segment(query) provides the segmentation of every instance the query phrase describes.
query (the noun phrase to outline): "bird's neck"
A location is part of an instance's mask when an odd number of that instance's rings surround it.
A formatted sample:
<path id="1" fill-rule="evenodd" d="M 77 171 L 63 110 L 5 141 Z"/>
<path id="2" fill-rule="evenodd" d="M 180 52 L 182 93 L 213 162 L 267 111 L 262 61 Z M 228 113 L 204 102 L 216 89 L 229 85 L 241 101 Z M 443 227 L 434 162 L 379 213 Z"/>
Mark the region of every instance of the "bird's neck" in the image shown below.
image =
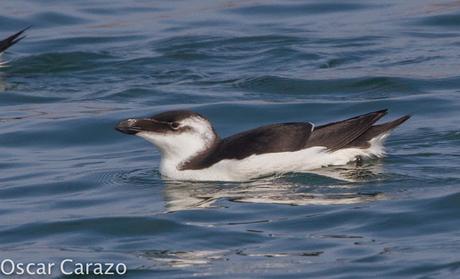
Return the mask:
<path id="1" fill-rule="evenodd" d="M 188 141 L 188 143 L 183 145 L 186 148 L 182 148 L 179 150 L 160 150 L 162 156 L 160 165 L 160 169 L 161 173 L 167 176 L 173 176 L 169 174 L 182 171 L 198 164 L 207 158 L 218 147 L 220 142 L 220 138 L 216 134 L 216 136 L 206 142 Z"/>

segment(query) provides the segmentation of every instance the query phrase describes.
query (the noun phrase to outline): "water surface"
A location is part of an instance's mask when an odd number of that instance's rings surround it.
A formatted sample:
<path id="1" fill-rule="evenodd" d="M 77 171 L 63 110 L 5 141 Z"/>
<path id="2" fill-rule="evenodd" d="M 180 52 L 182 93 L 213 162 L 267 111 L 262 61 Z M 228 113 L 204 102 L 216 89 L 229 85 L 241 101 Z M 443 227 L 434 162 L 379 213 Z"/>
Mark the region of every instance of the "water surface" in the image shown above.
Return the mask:
<path id="1" fill-rule="evenodd" d="M 31 24 L 28 37 L 4 55 L 10 67 L 0 69 L 0 259 L 9 258 L 24 262 L 55 261 L 70 258 L 80 261 L 125 262 L 129 269 L 127 278 L 185 278 L 192 277 L 223 278 L 285 277 L 296 278 L 455 278 L 460 274 L 460 191 L 460 132 L 458 123 L 460 107 L 460 4 L 456 1 L 175 1 L 128 3 L 124 1 L 20 1 L 0 3 L 0 33 L 2 37 Z M 112 128 L 120 119 L 148 115 L 176 108 L 192 109 L 209 117 L 222 136 L 272 122 L 310 121 L 320 124 L 384 108 L 390 108 L 389 119 L 410 113 L 414 116 L 387 140 L 389 157 L 368 163 L 359 168 L 349 167 L 327 170 L 353 180 L 339 180 L 321 175 L 294 174 L 244 183 L 210 183 L 163 181 L 158 172 L 159 154 L 148 142 L 118 133 Z"/>

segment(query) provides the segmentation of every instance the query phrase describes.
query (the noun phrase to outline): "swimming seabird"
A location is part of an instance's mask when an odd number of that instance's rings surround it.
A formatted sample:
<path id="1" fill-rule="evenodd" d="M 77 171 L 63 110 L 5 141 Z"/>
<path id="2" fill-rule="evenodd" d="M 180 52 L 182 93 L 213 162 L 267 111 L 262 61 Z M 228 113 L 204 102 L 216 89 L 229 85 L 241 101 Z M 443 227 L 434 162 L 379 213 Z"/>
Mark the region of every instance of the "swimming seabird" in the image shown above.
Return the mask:
<path id="1" fill-rule="evenodd" d="M 0 53 L 4 52 L 6 50 L 10 47 L 18 42 L 24 38 L 26 36 L 22 36 L 22 35 L 26 30 L 30 28 L 30 26 L 26 28 L 0 41 Z"/>
<path id="2" fill-rule="evenodd" d="M 177 180 L 218 181 L 245 181 L 259 177 L 292 172 L 306 172 L 332 165 L 344 165 L 362 158 L 380 157 L 384 155 L 383 142 L 392 130 L 410 118 L 409 115 L 378 125 L 373 125 L 387 113 L 386 109 L 361 115 L 348 119 L 319 126 L 306 122 L 299 122 L 272 124 L 246 131 L 221 139 L 207 118 L 200 114 L 186 110 L 167 111 L 150 117 L 123 120 L 115 128 L 125 134 L 136 135 L 154 144 L 159 150 L 161 154 L 160 172 L 164 177 Z"/>

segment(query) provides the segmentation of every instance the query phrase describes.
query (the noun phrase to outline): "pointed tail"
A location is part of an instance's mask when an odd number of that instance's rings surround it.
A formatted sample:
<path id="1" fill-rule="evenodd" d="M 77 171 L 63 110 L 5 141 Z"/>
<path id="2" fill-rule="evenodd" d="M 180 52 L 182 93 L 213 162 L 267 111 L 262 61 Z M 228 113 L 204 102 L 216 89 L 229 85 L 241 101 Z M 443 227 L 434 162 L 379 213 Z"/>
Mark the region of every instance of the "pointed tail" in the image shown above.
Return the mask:
<path id="1" fill-rule="evenodd" d="M 380 135 L 388 133 L 392 130 L 400 125 L 406 121 L 411 117 L 410 115 L 406 115 L 404 116 L 399 118 L 395 120 L 381 124 L 372 126 L 364 133 L 353 141 L 349 143 L 346 147 L 368 147 L 369 143 L 370 140 Z"/>
<path id="2" fill-rule="evenodd" d="M 314 129 L 311 136 L 306 143 L 306 147 L 319 146 L 323 146 L 332 151 L 338 150 L 342 148 L 347 147 L 353 142 L 358 139 L 374 126 L 371 126 L 388 112 L 385 108 L 384 110 L 377 111 L 361 115 L 341 121 L 319 126 Z"/>

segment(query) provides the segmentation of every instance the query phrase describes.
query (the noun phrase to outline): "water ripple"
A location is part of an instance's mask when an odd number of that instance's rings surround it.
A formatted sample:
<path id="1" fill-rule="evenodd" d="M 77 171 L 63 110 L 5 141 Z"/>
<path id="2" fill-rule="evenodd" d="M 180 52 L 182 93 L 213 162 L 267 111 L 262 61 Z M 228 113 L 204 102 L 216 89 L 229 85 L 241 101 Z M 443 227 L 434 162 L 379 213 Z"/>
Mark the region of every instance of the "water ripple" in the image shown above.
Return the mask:
<path id="1" fill-rule="evenodd" d="M 164 1 L 137 3 L 122 1 L 35 1 L 19 0 L 2 3 L 0 22 L 1 39 L 31 24 L 26 38 L 3 54 L 1 62 L 9 62 L 0 71 L 0 239 L 2 255 L 26 262 L 57 261 L 70 257 L 84 262 L 105 261 L 125 261 L 130 269 L 126 278 L 251 277 L 364 277 L 394 278 L 407 277 L 458 277 L 458 233 L 460 141 L 458 122 L 460 76 L 458 30 L 458 2 L 392 1 L 383 3 L 296 1 Z M 277 122 L 311 121 L 319 125 L 383 108 L 390 108 L 389 120 L 408 113 L 414 116 L 392 134 L 386 143 L 388 156 L 381 160 L 372 160 L 361 167 L 351 166 L 328 168 L 309 174 L 292 174 L 243 183 L 222 183 L 178 182 L 163 179 L 158 170 L 160 155 L 149 143 L 116 132 L 113 128 L 120 119 L 145 116 L 173 109 L 192 109 L 209 117 L 222 137 L 265 124 Z"/>

